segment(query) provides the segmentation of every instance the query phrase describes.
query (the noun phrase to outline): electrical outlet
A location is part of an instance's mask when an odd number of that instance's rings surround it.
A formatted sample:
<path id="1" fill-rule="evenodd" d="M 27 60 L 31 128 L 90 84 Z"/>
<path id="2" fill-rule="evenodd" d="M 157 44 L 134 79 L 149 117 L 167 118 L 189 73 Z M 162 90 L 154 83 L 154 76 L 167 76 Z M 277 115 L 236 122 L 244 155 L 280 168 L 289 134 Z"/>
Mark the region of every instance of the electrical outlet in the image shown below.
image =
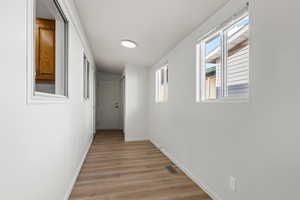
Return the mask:
<path id="1" fill-rule="evenodd" d="M 235 178 L 231 176 L 229 180 L 229 184 L 230 188 L 233 192 L 236 192 L 237 181 L 236 178 Z"/>

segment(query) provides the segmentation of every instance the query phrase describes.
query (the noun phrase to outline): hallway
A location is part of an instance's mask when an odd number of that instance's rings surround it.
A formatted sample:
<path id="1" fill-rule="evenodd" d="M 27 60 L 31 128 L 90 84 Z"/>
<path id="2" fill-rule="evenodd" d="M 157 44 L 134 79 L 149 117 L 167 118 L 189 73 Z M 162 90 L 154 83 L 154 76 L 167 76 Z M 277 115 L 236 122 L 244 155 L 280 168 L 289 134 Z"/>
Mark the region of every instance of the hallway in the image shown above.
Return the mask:
<path id="1" fill-rule="evenodd" d="M 300 100 L 299 82 L 300 78 L 299 50 L 300 42 L 300 1 L 248 0 L 129 0 L 6 0 L 0 5 L 1 21 L 1 36 L 0 83 L 3 96 L 0 101 L 0 186 L 0 200 L 300 200 L 300 158 L 300 130 L 299 126 Z"/>
<path id="2" fill-rule="evenodd" d="M 117 131 L 107 131 L 103 132 L 98 132 L 92 144 L 70 198 L 72 200 L 163 200 L 210 200 L 209 196 L 197 186 L 151 143 L 149 141 L 125 143 L 122 132 Z"/>

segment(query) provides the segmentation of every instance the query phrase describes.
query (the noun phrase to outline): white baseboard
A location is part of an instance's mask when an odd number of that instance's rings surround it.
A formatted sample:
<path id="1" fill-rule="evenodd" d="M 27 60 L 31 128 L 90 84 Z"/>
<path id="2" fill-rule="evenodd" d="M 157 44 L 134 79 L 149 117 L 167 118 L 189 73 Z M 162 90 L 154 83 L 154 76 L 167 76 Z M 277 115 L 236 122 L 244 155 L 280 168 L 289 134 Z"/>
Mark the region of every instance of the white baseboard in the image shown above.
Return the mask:
<path id="1" fill-rule="evenodd" d="M 86 148 L 85 151 L 84 156 L 83 156 L 79 165 L 76 170 L 76 172 L 71 182 L 65 195 L 64 200 L 69 200 L 69 198 L 73 189 L 74 185 L 75 185 L 76 181 L 81 169 L 86 157 L 91 145 L 93 141 L 93 135 L 90 139 L 89 143 Z"/>
<path id="2" fill-rule="evenodd" d="M 157 142 L 153 139 L 150 139 L 151 142 L 167 157 L 178 167 L 194 182 L 205 192 L 214 200 L 223 200 L 214 192 L 205 184 L 201 181 L 195 176 L 194 176 L 190 170 L 189 170 L 183 165 L 173 156 L 167 151 Z"/>
<path id="3" fill-rule="evenodd" d="M 125 133 L 125 142 L 134 142 L 145 141 L 149 141 L 149 140 L 146 136 L 138 137 L 128 137 Z"/>
<path id="4" fill-rule="evenodd" d="M 125 142 L 138 142 L 149 141 L 149 139 L 141 138 L 127 138 L 126 137 Z"/>

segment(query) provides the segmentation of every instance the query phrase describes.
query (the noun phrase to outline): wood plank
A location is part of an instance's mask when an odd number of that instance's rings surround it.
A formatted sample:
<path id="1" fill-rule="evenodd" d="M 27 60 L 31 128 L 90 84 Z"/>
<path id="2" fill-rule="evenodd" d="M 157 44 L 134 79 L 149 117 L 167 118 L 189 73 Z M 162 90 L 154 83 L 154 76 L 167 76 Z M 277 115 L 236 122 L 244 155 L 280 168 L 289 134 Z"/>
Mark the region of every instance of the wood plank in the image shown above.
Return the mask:
<path id="1" fill-rule="evenodd" d="M 123 135 L 121 131 L 100 131 L 96 135 L 72 192 L 70 199 L 73 200 L 212 200 L 209 196 L 194 183 L 149 141 L 135 142 L 125 143 Z M 171 173 L 166 167 L 171 165 L 176 173 Z"/>

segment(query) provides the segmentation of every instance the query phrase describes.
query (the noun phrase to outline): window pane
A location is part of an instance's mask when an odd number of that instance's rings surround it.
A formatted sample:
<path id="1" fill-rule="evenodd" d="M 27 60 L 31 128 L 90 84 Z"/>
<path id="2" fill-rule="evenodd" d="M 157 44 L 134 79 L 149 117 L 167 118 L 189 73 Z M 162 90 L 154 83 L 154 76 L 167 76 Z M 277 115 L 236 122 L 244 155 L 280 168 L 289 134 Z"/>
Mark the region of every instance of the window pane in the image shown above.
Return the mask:
<path id="1" fill-rule="evenodd" d="M 88 59 L 87 61 L 87 98 L 89 98 L 90 94 L 89 95 L 90 91 L 90 65 Z"/>
<path id="2" fill-rule="evenodd" d="M 162 69 L 160 71 L 161 77 L 160 81 L 161 79 L 160 85 L 161 83 L 161 87 L 164 83 L 164 70 Z"/>
<path id="3" fill-rule="evenodd" d="M 45 93 L 55 94 L 62 95 L 66 95 L 65 87 L 66 81 L 65 79 L 67 71 L 66 70 L 66 43 L 67 21 L 55 1 L 43 0 L 36 0 L 36 9 L 35 50 L 36 61 L 35 70 L 36 71 L 35 78 L 35 91 Z"/>
<path id="4" fill-rule="evenodd" d="M 167 101 L 168 91 L 168 68 L 169 67 L 165 66 L 156 71 L 156 102 L 163 102 Z"/>
<path id="5" fill-rule="evenodd" d="M 205 95 L 205 99 L 216 99 L 220 98 L 222 94 L 221 85 L 221 59 L 222 61 L 221 52 L 221 39 L 220 34 L 212 39 L 206 42 L 205 43 L 204 48 L 205 56 L 204 60 L 205 60 L 204 66 L 205 76 Z"/>
<path id="6" fill-rule="evenodd" d="M 83 73 L 83 93 L 84 99 L 89 99 L 90 85 L 89 86 L 90 78 L 89 79 L 90 72 L 90 65 L 88 60 L 86 56 L 84 54 L 84 58 Z"/>
<path id="7" fill-rule="evenodd" d="M 157 96 L 156 100 L 157 102 L 161 102 L 162 97 L 162 93 L 161 89 L 162 83 L 161 70 L 157 70 L 156 73 L 156 92 Z"/>
<path id="8" fill-rule="evenodd" d="M 164 102 L 167 101 L 168 95 L 168 67 L 167 65 L 163 67 L 162 70 L 164 72 L 164 76 L 163 89 L 164 92 L 163 99 Z"/>
<path id="9" fill-rule="evenodd" d="M 227 84 L 227 96 L 232 97 L 247 97 L 249 93 L 249 17 L 246 17 L 241 20 L 229 28 L 226 33 L 227 37 L 226 41 L 227 45 L 227 68 L 226 72 Z"/>

